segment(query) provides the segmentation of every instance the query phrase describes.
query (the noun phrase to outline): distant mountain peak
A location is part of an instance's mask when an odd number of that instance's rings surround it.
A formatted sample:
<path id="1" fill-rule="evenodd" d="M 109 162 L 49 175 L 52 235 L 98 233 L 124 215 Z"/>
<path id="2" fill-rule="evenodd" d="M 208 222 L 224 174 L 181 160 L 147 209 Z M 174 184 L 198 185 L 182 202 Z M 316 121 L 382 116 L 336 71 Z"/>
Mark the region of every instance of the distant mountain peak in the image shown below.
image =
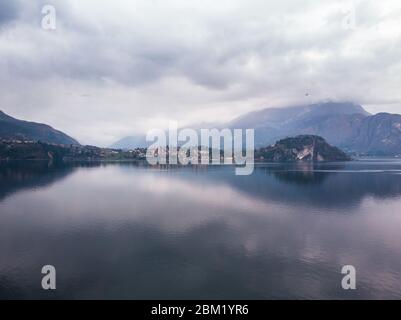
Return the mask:
<path id="1" fill-rule="evenodd" d="M 110 144 L 110 148 L 119 149 L 126 149 L 145 148 L 147 147 L 151 144 L 146 141 L 146 136 L 144 135 L 139 135 L 135 136 L 128 136 L 124 137 L 111 145 Z"/>
<path id="2" fill-rule="evenodd" d="M 235 119 L 230 122 L 230 126 L 237 126 L 242 127 L 248 123 L 262 123 L 268 121 L 273 123 L 275 122 L 280 123 L 287 122 L 292 119 L 296 119 L 307 115 L 320 116 L 338 114 L 361 114 L 366 116 L 370 115 L 361 105 L 351 102 L 339 102 L 327 101 L 312 104 L 308 104 L 283 107 L 263 108 L 265 109 L 250 112 Z"/>
<path id="3" fill-rule="evenodd" d="M 40 141 L 53 144 L 74 145 L 80 145 L 76 140 L 62 132 L 55 129 L 48 125 L 44 124 L 16 119 L 8 115 L 0 110 L 0 139 L 9 140 L 21 140 Z"/>
<path id="4" fill-rule="evenodd" d="M 324 102 L 316 103 L 311 105 L 312 108 L 316 108 L 322 110 L 329 110 L 333 113 L 344 114 L 362 114 L 367 116 L 371 114 L 365 110 L 362 106 L 353 102 L 346 101 L 342 102 L 326 101 L 328 102 Z"/>
<path id="5" fill-rule="evenodd" d="M 323 137 L 330 144 L 342 148 L 350 152 L 368 154 L 401 155 L 401 115 L 385 113 L 373 115 L 368 112 L 359 104 L 352 102 L 323 101 L 318 103 L 278 108 L 267 108 L 247 113 L 225 124 L 216 124 L 216 128 L 255 129 L 255 147 L 260 148 L 270 145 L 278 140 L 291 136 L 305 135 L 315 135 Z M 123 138 L 112 146 L 115 148 L 130 149 L 137 147 L 146 147 L 145 134 L 136 136 Z M 207 128 L 211 126 L 206 124 L 201 124 Z"/>

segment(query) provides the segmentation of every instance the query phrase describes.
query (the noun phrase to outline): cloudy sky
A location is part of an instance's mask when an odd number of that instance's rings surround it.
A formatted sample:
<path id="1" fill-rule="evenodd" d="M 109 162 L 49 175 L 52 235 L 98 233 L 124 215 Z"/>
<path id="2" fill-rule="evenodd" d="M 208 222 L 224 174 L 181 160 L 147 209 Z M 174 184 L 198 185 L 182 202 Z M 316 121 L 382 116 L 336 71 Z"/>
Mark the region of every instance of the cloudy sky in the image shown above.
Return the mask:
<path id="1" fill-rule="evenodd" d="M 384 111 L 401 113 L 401 4 L 399 0 L 361 1 L 283 0 L 278 1 L 262 0 L 67 0 L 41 1 L 37 0 L 0 0 L 0 109 L 16 117 L 47 123 L 75 137 L 82 143 L 106 146 L 124 136 L 142 132 L 155 127 L 165 127 L 169 120 L 176 120 L 182 126 L 205 121 L 222 122 L 252 110 L 268 107 L 310 103 L 325 100 L 346 100 L 360 103 L 370 112 Z M 56 10 L 56 30 L 42 28 L 42 7 L 50 3 Z"/>

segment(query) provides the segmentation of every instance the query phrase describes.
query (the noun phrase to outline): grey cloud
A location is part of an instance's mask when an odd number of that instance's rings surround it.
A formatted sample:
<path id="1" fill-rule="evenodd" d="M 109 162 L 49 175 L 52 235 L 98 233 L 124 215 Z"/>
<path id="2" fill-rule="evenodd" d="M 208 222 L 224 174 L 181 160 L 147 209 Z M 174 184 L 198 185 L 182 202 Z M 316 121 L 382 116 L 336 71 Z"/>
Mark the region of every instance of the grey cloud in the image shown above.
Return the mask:
<path id="1" fill-rule="evenodd" d="M 158 30 L 159 34 L 153 34 L 149 40 L 133 28 L 126 30 L 105 26 L 101 31 L 74 16 L 74 11 L 64 4 L 58 11 L 61 26 L 56 34 L 50 36 L 37 28 L 25 32 L 32 32 L 33 48 L 36 52 L 31 56 L 9 56 L 3 58 L 7 59 L 10 73 L 23 77 L 50 77 L 55 75 L 64 77 L 93 80 L 99 80 L 105 77 L 126 84 L 137 85 L 172 75 L 182 75 L 195 83 L 211 88 L 222 89 L 244 77 L 239 60 L 255 55 L 267 60 L 278 56 L 285 57 L 286 53 L 294 47 L 301 51 L 311 40 L 302 42 L 297 39 L 291 39 L 286 34 L 275 32 L 276 27 L 280 30 L 284 26 L 276 25 L 275 21 L 255 30 L 242 23 L 237 24 L 235 20 L 227 19 L 218 20 L 206 25 L 201 25 L 197 32 L 206 32 L 206 38 L 191 47 L 185 38 L 177 40 L 173 37 L 168 41 L 171 35 L 162 30 Z M 62 36 L 65 40 L 61 41 Z"/>
<path id="2" fill-rule="evenodd" d="M 201 7 L 198 1 L 128 1 L 122 0 L 112 4 L 108 1 L 53 0 L 57 13 L 57 29 L 53 31 L 41 30 L 40 25 L 42 0 L 33 0 L 28 2 L 0 0 L 0 107 L 13 109 L 23 116 L 39 115 L 79 137 L 82 132 L 87 132 L 88 141 L 97 142 L 95 132 L 114 139 L 133 124 L 137 127 L 146 119 L 153 120 L 158 117 L 205 121 L 216 120 L 217 115 L 235 116 L 241 113 L 265 106 L 308 102 L 312 99 L 345 99 L 365 104 L 386 107 L 386 103 L 391 102 L 393 111 L 398 102 L 401 107 L 401 97 L 398 86 L 401 81 L 401 65 L 399 61 L 401 50 L 400 20 L 401 16 L 399 1 L 383 0 L 383 5 L 370 0 L 356 6 L 357 30 L 346 30 L 340 25 L 348 8 L 339 0 L 326 5 L 319 1 L 300 1 L 285 0 L 278 2 L 257 0 L 205 1 Z M 65 110 L 66 106 L 80 114 L 66 121 Z M 311 95 L 306 102 L 305 92 Z M 32 109 L 26 107 L 28 101 Z"/>
<path id="3" fill-rule="evenodd" d="M 18 18 L 18 5 L 17 1 L 1 0 L 0 1 L 0 27 Z"/>

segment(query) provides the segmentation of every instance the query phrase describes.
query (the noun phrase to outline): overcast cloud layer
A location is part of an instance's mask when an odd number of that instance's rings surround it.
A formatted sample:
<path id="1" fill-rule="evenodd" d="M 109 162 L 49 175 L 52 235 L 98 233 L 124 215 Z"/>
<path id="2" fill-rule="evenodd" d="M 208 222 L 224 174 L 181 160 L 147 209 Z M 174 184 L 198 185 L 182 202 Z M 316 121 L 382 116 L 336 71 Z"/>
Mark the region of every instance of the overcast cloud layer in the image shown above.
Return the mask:
<path id="1" fill-rule="evenodd" d="M 168 120 L 177 120 L 181 126 L 203 121 L 226 121 L 249 111 L 266 107 L 309 103 L 325 100 L 348 100 L 361 104 L 372 113 L 383 111 L 401 113 L 401 2 L 397 0 L 368 1 L 230 0 L 211 1 L 173 0 L 52 0 L 57 13 L 56 30 L 44 30 L 41 26 L 43 1 L 0 0 L 0 109 L 16 117 L 47 123 L 77 138 L 81 143 L 105 146 L 126 135 L 142 132 L 154 127 L 165 127 Z"/>

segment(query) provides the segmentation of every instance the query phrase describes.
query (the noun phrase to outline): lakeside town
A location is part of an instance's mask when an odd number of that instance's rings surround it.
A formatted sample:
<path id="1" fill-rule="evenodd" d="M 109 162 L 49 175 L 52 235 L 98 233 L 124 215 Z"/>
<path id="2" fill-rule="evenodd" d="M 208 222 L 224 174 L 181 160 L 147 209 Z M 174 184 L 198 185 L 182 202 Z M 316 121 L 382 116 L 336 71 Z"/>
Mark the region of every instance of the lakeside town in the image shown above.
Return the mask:
<path id="1" fill-rule="evenodd" d="M 109 161 L 140 160 L 144 160 L 146 157 L 146 148 L 139 148 L 132 150 L 123 150 L 106 148 L 102 148 L 94 146 L 70 145 L 44 143 L 40 141 L 24 140 L 0 140 L 0 160 L 41 160 L 64 161 L 90 161 L 105 160 Z"/>
<path id="2" fill-rule="evenodd" d="M 121 149 L 104 148 L 93 146 L 71 145 L 45 143 L 40 141 L 11 139 L 11 140 L 4 139 L 0 141 L 0 160 L 45 160 L 58 162 L 71 161 L 129 161 L 146 160 L 150 153 L 155 158 L 158 163 L 163 164 L 170 163 L 171 157 L 187 157 L 187 162 L 191 162 L 192 164 L 209 162 L 214 163 L 227 163 L 224 158 L 229 156 L 229 160 L 237 163 L 235 154 L 225 155 L 223 150 L 214 149 L 200 146 L 186 149 L 184 151 L 179 147 L 173 150 L 168 145 L 165 147 L 159 147 L 149 150 L 147 148 Z M 300 136 L 286 138 L 278 141 L 273 145 L 258 149 L 252 151 L 252 160 L 258 161 L 279 162 L 310 161 L 350 161 L 351 157 L 339 149 L 328 144 L 322 137 L 311 135 L 298 135 Z"/>

